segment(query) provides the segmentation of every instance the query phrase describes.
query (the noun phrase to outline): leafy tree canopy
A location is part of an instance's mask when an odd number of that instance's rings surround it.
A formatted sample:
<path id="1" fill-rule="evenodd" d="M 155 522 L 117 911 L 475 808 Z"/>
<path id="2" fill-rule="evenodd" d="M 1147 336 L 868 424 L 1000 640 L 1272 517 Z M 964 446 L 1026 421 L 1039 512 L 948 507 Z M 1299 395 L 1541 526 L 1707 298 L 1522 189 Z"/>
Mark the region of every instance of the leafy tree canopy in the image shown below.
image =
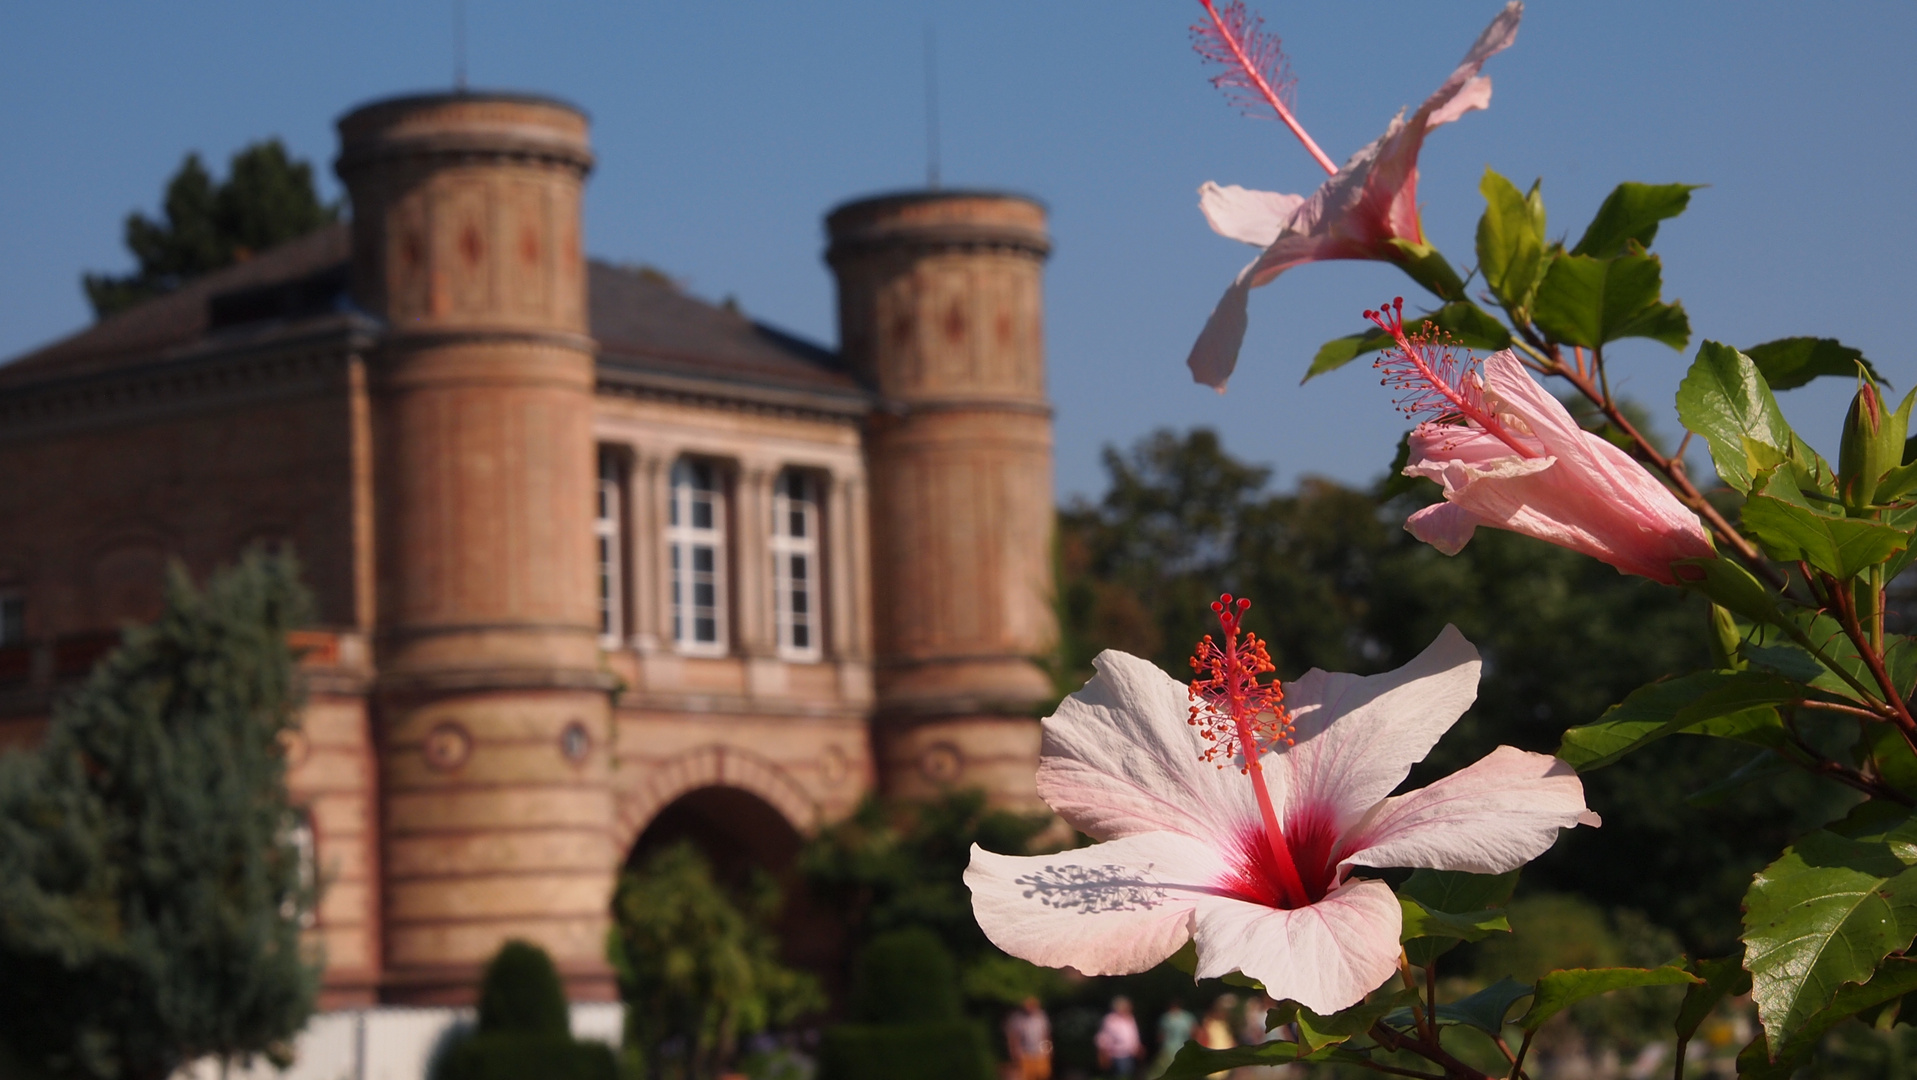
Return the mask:
<path id="1" fill-rule="evenodd" d="M 159 222 L 135 211 L 125 220 L 124 243 L 139 265 L 135 273 L 123 276 L 86 273 L 82 284 L 97 317 L 104 318 L 150 298 L 170 292 L 196 276 L 245 260 L 253 255 L 306 234 L 337 219 L 340 207 L 319 201 L 311 164 L 291 158 L 278 138 L 252 143 L 233 155 L 226 180 L 216 182 L 195 153 L 189 153 L 166 187 Z"/>
<path id="2" fill-rule="evenodd" d="M 35 753 L 0 757 L 0 1042 L 55 1075 L 120 1080 L 157 1080 L 199 1056 L 280 1058 L 313 1009 L 319 974 L 301 948 L 300 929 L 313 904 L 310 873 L 295 838 L 299 820 L 287 801 L 280 736 L 297 717 L 296 671 L 286 632 L 305 622 L 310 604 L 292 557 L 254 553 L 198 590 L 177 565 L 169 574 L 164 612 L 155 625 L 131 630 L 75 697 L 57 706 L 46 740 Z"/>

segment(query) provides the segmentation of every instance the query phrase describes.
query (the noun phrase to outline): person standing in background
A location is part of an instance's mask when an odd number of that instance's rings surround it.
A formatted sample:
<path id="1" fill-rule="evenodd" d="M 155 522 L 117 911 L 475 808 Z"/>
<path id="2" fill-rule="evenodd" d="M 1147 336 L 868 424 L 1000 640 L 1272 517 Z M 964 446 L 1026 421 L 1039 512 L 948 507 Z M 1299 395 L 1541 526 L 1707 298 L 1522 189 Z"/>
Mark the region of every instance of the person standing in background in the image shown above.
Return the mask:
<path id="1" fill-rule="evenodd" d="M 1113 999 L 1110 1012 L 1106 1015 L 1094 1040 L 1101 1068 L 1109 1070 L 1117 1080 L 1131 1080 L 1142 1052 L 1142 1042 L 1130 1000 L 1122 995 Z"/>
<path id="2" fill-rule="evenodd" d="M 1154 1076 L 1165 1073 L 1177 1053 L 1191 1038 L 1196 1024 L 1196 1018 L 1182 1007 L 1182 1002 L 1174 997 L 1169 1003 L 1167 1010 L 1160 1016 L 1157 1027 L 1158 1049 L 1152 1072 Z"/>
<path id="3" fill-rule="evenodd" d="M 1050 1080 L 1053 1047 L 1049 1020 L 1037 997 L 1027 997 L 1020 1010 L 1014 1012 L 1005 1020 L 1004 1030 L 1013 1076 L 1018 1080 Z"/>

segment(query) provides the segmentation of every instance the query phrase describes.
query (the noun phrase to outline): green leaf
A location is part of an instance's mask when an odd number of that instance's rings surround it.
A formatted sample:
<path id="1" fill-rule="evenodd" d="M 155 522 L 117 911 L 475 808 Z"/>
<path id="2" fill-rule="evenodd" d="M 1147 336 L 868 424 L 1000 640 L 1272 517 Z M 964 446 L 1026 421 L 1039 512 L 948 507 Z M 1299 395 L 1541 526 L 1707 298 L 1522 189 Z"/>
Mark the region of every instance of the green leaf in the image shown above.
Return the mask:
<path id="1" fill-rule="evenodd" d="M 1182 1047 L 1165 1073 L 1158 1080 L 1203 1080 L 1212 1074 L 1240 1068 L 1285 1065 L 1294 1062 L 1331 1062 L 1356 1063 L 1368 1060 L 1365 1056 L 1336 1046 L 1328 1046 L 1314 1051 L 1295 1042 L 1281 1041 L 1211 1051 L 1192 1040 Z"/>
<path id="2" fill-rule="evenodd" d="M 1469 349 L 1494 351 L 1509 347 L 1512 340 L 1508 329 L 1495 318 L 1467 300 L 1451 303 L 1406 324 L 1407 335 L 1436 328 L 1444 331 L 1452 342 Z M 1385 348 L 1392 342 L 1390 336 L 1375 327 L 1365 332 L 1335 339 L 1320 346 L 1302 382 L 1345 366 L 1359 356 Z"/>
<path id="3" fill-rule="evenodd" d="M 1774 745 L 1783 732 L 1774 706 L 1802 696 L 1801 689 L 1788 680 L 1766 672 L 1705 671 L 1653 683 L 1638 689 L 1592 724 L 1566 730 L 1557 756 L 1582 773 L 1612 764 L 1627 754 L 1668 735 L 1687 732 L 1716 735 L 1767 746 Z M 1719 721 L 1717 726 L 1703 731 L 1706 721 Z"/>
<path id="4" fill-rule="evenodd" d="M 1687 988 L 1675 1021 L 1675 1033 L 1680 1043 L 1689 1041 L 1721 1000 L 1728 996 L 1740 996 L 1750 992 L 1750 976 L 1742 967 L 1742 953 L 1721 958 L 1694 961 L 1690 969 L 1703 980 Z"/>
<path id="5" fill-rule="evenodd" d="M 1520 999 L 1535 992 L 1532 986 L 1506 977 L 1487 987 L 1456 1002 L 1441 1003 L 1437 1006 L 1435 1019 L 1438 1024 L 1471 1026 L 1495 1035 L 1501 1031 L 1511 1007 Z M 1395 1010 L 1383 1020 L 1388 1026 L 1406 1030 L 1414 1023 L 1410 1008 Z"/>
<path id="6" fill-rule="evenodd" d="M 1574 250 L 1574 254 L 1607 258 L 1624 252 L 1632 242 L 1645 249 L 1651 246 L 1661 221 L 1681 214 L 1687 207 L 1691 192 L 1702 185 L 1670 184 L 1656 185 L 1630 182 L 1620 184 L 1608 195 Z"/>
<path id="7" fill-rule="evenodd" d="M 1807 835 L 1758 875 L 1745 897 L 1746 968 L 1753 974 L 1753 997 L 1767 1035 L 1781 1045 L 1830 1005 L 1842 986 L 1865 983 L 1888 954 L 1906 949 L 1917 934 L 1917 870 L 1906 865 L 1885 841 L 1854 840 L 1823 829 Z"/>
<path id="8" fill-rule="evenodd" d="M 1526 1032 L 1534 1031 L 1558 1012 L 1586 998 L 1620 989 L 1656 986 L 1696 984 L 1704 981 L 1680 967 L 1667 965 L 1651 969 L 1627 967 L 1561 970 L 1548 973 L 1539 981 L 1532 1006 L 1517 1022 Z"/>
<path id="9" fill-rule="evenodd" d="M 1490 289 L 1507 310 L 1517 312 L 1529 309 L 1544 271 L 1545 235 L 1545 214 L 1538 183 L 1534 183 L 1528 195 L 1521 194 L 1506 178 L 1487 168 L 1479 186 L 1488 206 L 1477 227 L 1476 242 L 1479 269 Z"/>
<path id="10" fill-rule="evenodd" d="M 1798 439 L 1784 418 L 1767 383 L 1749 357 L 1721 343 L 1706 341 L 1701 345 L 1695 361 L 1680 386 L 1675 403 L 1684 426 L 1707 441 L 1720 479 L 1741 492 L 1749 492 L 1756 476 L 1784 461 L 1792 461 L 1799 472 L 1799 490 L 1811 485 L 1822 491 L 1821 481 L 1831 476 L 1827 464 Z M 1810 485 L 1803 482 L 1806 471 L 1821 482 Z"/>
<path id="11" fill-rule="evenodd" d="M 1413 872 L 1398 889 L 1399 895 L 1411 898 L 1427 910 L 1459 914 L 1501 907 L 1508 903 L 1518 881 L 1519 871 L 1515 870 L 1496 875 L 1426 869 L 1420 869 Z"/>
<path id="12" fill-rule="evenodd" d="M 1845 346 L 1835 339 L 1803 336 L 1773 340 L 1744 350 L 1774 392 L 1800 387 L 1820 376 L 1854 377 L 1861 363 L 1875 381 L 1888 385 L 1859 350 Z"/>
<path id="13" fill-rule="evenodd" d="M 1398 1009 L 1416 1002 L 1419 996 L 1417 990 L 1402 988 L 1328 1016 L 1320 1016 L 1303 1007 L 1298 1008 L 1294 1019 L 1300 1029 L 1299 1041 L 1311 1051 L 1339 1043 L 1364 1034 L 1378 1021 Z"/>
<path id="14" fill-rule="evenodd" d="M 1848 580 L 1868 568 L 1883 562 L 1910 545 L 1910 537 L 1899 529 L 1861 519 L 1826 513 L 1808 505 L 1789 470 L 1780 468 L 1757 478 L 1742 511 L 1742 525 L 1772 559 L 1789 562 L 1802 560 L 1840 580 Z"/>
<path id="15" fill-rule="evenodd" d="M 1449 913 L 1428 910 L 1416 901 L 1400 896 L 1403 913 L 1401 940 L 1407 944 L 1424 939 L 1446 939 L 1465 942 L 1480 941 L 1495 932 L 1510 932 L 1511 928 L 1503 910 L 1489 909 L 1465 913 Z M 1422 966 L 1422 961 L 1413 958 L 1412 963 Z"/>
<path id="16" fill-rule="evenodd" d="M 1771 1052 L 1768 1033 L 1762 1031 L 1737 1057 L 1738 1076 L 1744 1080 L 1789 1080 L 1805 1058 L 1832 1026 L 1845 1019 L 1917 991 L 1917 961 L 1895 958 L 1886 961 L 1866 983 L 1841 988 L 1827 1007 L 1818 1012 L 1793 1033 L 1778 1043 L 1775 1053 Z"/>
<path id="17" fill-rule="evenodd" d="M 1689 323 L 1680 306 L 1660 304 L 1661 264 L 1655 256 L 1630 254 L 1607 258 L 1560 254 L 1553 258 L 1537 291 L 1534 321 L 1551 341 L 1593 348 L 1626 336 L 1650 337 L 1680 349 L 1689 341 Z"/>

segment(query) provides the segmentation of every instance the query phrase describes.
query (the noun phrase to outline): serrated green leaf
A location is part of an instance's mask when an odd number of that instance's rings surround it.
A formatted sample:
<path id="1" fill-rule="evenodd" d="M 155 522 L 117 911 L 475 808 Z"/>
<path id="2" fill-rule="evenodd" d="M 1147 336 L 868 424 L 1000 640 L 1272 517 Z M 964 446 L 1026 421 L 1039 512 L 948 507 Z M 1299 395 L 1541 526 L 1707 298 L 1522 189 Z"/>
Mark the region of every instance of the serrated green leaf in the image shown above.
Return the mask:
<path id="1" fill-rule="evenodd" d="M 1855 701 L 1863 701 L 1852 682 L 1875 688 L 1874 676 L 1839 623 L 1828 615 L 1803 609 L 1780 611 L 1777 625 L 1753 626 L 1740 652 L 1756 664 L 1819 690 Z M 1907 662 L 1899 645 L 1892 641 L 1891 657 L 1901 668 Z M 1784 629 L 1788 626 L 1822 654 L 1813 654 Z"/>
<path id="2" fill-rule="evenodd" d="M 1701 1024 L 1725 997 L 1746 995 L 1750 989 L 1750 975 L 1742 968 L 1742 957 L 1741 953 L 1720 958 L 1694 961 L 1689 969 L 1703 981 L 1687 988 L 1674 1023 L 1677 1038 L 1681 1044 L 1692 1038 Z"/>
<path id="3" fill-rule="evenodd" d="M 1689 324 L 1680 307 L 1660 304 L 1661 264 L 1655 256 L 1630 254 L 1607 258 L 1559 254 L 1550 261 L 1536 295 L 1533 320 L 1551 341 L 1591 348 L 1627 336 L 1651 337 L 1681 349 L 1689 338 Z"/>
<path id="4" fill-rule="evenodd" d="M 1638 689 L 1592 724 L 1566 730 L 1556 755 L 1582 773 L 1611 764 L 1629 753 L 1666 736 L 1686 732 L 1732 738 L 1761 745 L 1776 745 L 1769 732 L 1783 733 L 1774 706 L 1801 696 L 1803 691 L 1788 680 L 1767 672 L 1705 671 L 1653 683 Z M 1722 721 L 1716 727 L 1705 727 L 1707 721 Z"/>
<path id="5" fill-rule="evenodd" d="M 1468 349 L 1494 351 L 1509 347 L 1512 342 L 1508 329 L 1496 319 L 1468 300 L 1449 304 L 1405 324 L 1408 335 L 1434 329 L 1443 330 L 1451 341 Z M 1365 332 L 1335 339 L 1320 346 L 1302 382 L 1345 366 L 1358 357 L 1387 347 L 1392 339 L 1381 330 L 1373 328 Z"/>
<path id="6" fill-rule="evenodd" d="M 1829 1005 L 1780 1042 L 1774 1056 L 1770 1051 L 1767 1033 L 1761 1031 L 1737 1057 L 1738 1076 L 1743 1080 L 1787 1080 L 1794 1075 L 1804 1059 L 1832 1026 L 1845 1019 L 1917 991 L 1917 961 L 1895 958 L 1886 961 L 1866 983 L 1840 988 Z"/>
<path id="7" fill-rule="evenodd" d="M 1533 185 L 1528 195 L 1522 194 L 1506 178 L 1487 168 L 1479 186 L 1488 206 L 1477 227 L 1476 244 L 1480 272 L 1491 290 L 1508 311 L 1525 311 L 1531 304 L 1544 270 L 1545 236 L 1545 215 L 1538 184 Z"/>
<path id="8" fill-rule="evenodd" d="M 1835 339 L 1803 336 L 1772 340 L 1745 350 L 1774 392 L 1800 387 L 1820 376 L 1855 377 L 1858 365 L 1862 364 L 1875 381 L 1888 385 L 1859 350 L 1845 346 Z"/>
<path id="9" fill-rule="evenodd" d="M 1667 965 L 1650 969 L 1626 967 L 1559 970 L 1547 974 L 1539 981 L 1532 1005 L 1516 1023 L 1526 1031 L 1534 1031 L 1558 1012 L 1586 998 L 1621 989 L 1657 986 L 1688 985 L 1700 983 L 1701 979 L 1680 967 Z"/>
<path id="10" fill-rule="evenodd" d="M 1626 182 L 1617 186 L 1607 197 L 1572 253 L 1604 258 L 1621 254 L 1632 241 L 1642 248 L 1650 248 L 1661 221 L 1681 214 L 1687 207 L 1691 192 L 1702 185 L 1672 184 L 1649 184 Z"/>
<path id="11" fill-rule="evenodd" d="M 1906 949 L 1917 934 L 1917 870 L 1904 864 L 1884 841 L 1861 841 L 1823 830 L 1810 833 L 1758 874 L 1745 899 L 1746 968 L 1753 974 L 1753 997 L 1766 1033 L 1781 1045 L 1830 1004 L 1842 986 L 1867 982 L 1887 955 Z"/>
<path id="12" fill-rule="evenodd" d="M 1823 460 L 1798 439 L 1784 418 L 1771 391 L 1750 357 L 1717 342 L 1705 341 L 1675 397 L 1680 420 L 1686 428 L 1705 439 L 1720 479 L 1741 492 L 1749 492 L 1756 476 L 1784 461 L 1791 461 L 1800 472 L 1828 478 L 1831 472 Z M 1799 488 L 1821 488 L 1821 484 L 1805 484 L 1800 476 Z"/>
<path id="13" fill-rule="evenodd" d="M 1494 1035 L 1500 1032 L 1511 1008 L 1516 1002 L 1534 991 L 1532 986 L 1506 977 L 1478 992 L 1453 1002 L 1438 1004 L 1434 1020 L 1441 1025 L 1462 1025 L 1474 1027 Z M 1383 1019 L 1387 1025 L 1401 1030 L 1409 1028 L 1413 1022 L 1412 1012 L 1406 1008 L 1394 1011 Z"/>
<path id="14" fill-rule="evenodd" d="M 1818 510 L 1808 504 L 1789 470 L 1778 468 L 1755 479 L 1741 517 L 1744 528 L 1773 559 L 1789 562 L 1801 560 L 1844 581 L 1867 569 L 1883 562 L 1911 545 L 1909 534 L 1890 526 Z"/>

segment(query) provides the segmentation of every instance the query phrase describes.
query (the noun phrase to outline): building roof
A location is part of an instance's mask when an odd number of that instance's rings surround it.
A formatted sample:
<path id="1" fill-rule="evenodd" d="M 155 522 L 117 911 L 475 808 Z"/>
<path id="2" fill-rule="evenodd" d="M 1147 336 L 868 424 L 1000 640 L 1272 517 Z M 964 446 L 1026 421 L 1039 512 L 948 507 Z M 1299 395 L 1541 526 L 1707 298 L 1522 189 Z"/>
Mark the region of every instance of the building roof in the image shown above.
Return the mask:
<path id="1" fill-rule="evenodd" d="M 197 278 L 175 292 L 145 302 L 44 347 L 0 363 L 0 391 L 105 375 L 289 336 L 306 337 L 317 330 L 377 327 L 353 306 L 348 293 L 350 227 L 338 223 L 233 266 Z M 613 265 L 595 260 L 588 262 L 590 331 L 600 344 L 598 366 L 602 383 L 724 398 L 733 397 L 825 405 L 835 411 L 863 411 L 873 399 L 837 353 L 724 307 L 689 296 L 657 270 Z"/>

